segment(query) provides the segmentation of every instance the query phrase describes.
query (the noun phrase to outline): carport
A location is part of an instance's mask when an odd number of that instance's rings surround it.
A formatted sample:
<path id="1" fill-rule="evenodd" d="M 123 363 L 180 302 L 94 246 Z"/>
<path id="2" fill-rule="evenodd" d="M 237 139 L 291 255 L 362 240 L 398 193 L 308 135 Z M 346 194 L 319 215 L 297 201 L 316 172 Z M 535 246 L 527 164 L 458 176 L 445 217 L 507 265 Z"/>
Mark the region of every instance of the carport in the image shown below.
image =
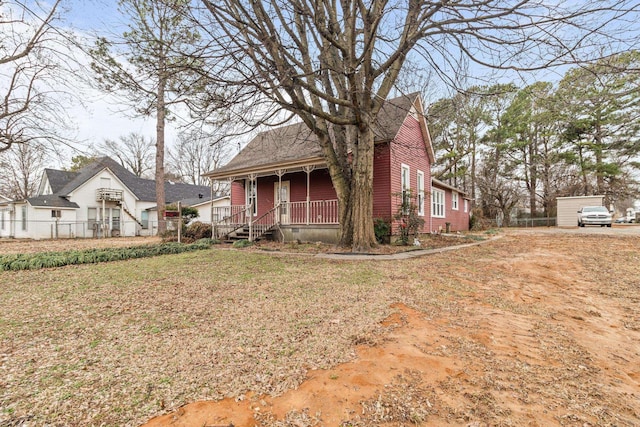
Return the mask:
<path id="1" fill-rule="evenodd" d="M 557 197 L 557 226 L 562 227 L 577 226 L 577 211 L 586 206 L 602 206 L 605 195 L 596 195 L 594 196 Z"/>

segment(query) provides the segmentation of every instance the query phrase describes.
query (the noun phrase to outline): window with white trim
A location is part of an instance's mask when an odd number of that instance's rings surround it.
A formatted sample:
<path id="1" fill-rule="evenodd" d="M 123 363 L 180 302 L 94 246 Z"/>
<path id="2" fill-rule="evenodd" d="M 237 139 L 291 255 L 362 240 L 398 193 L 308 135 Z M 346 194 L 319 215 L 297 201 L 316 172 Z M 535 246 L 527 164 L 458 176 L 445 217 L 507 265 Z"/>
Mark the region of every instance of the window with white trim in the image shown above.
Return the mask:
<path id="1" fill-rule="evenodd" d="M 252 215 L 257 215 L 257 180 L 247 179 L 245 187 L 246 189 L 246 205 L 252 205 Z"/>
<path id="2" fill-rule="evenodd" d="M 5 213 L 4 211 L 0 211 L 0 230 L 4 230 L 5 228 Z"/>
<path id="3" fill-rule="evenodd" d="M 452 191 L 452 210 L 459 210 L 459 195 L 457 191 Z"/>
<path id="4" fill-rule="evenodd" d="M 417 198 L 418 216 L 425 216 L 425 205 L 424 200 L 425 196 L 424 181 L 424 172 L 417 170 Z"/>
<path id="5" fill-rule="evenodd" d="M 405 209 L 405 214 L 409 214 L 410 194 L 410 166 L 403 164 L 401 166 L 401 177 L 402 199 L 402 204 Z"/>
<path id="6" fill-rule="evenodd" d="M 432 216 L 434 217 L 445 218 L 445 192 L 441 190 L 433 188 L 432 190 L 432 194 L 431 198 L 432 202 Z"/>
<path id="7" fill-rule="evenodd" d="M 467 213 L 468 211 L 468 201 L 467 199 L 463 199 L 464 208 L 464 212 Z"/>

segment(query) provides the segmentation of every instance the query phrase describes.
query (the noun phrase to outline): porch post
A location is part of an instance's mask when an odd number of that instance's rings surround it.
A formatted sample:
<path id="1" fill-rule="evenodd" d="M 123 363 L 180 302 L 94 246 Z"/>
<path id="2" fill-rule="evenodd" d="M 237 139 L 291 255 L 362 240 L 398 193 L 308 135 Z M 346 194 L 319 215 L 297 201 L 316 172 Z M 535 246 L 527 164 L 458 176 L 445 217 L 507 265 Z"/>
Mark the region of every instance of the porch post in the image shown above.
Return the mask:
<path id="1" fill-rule="evenodd" d="M 303 170 L 304 170 L 307 176 L 306 191 L 307 191 L 306 198 L 306 224 L 309 225 L 310 221 L 310 173 L 314 170 L 314 166 L 304 166 Z"/>
<path id="2" fill-rule="evenodd" d="M 276 209 L 277 223 L 280 224 L 282 219 L 281 214 L 281 197 L 282 181 L 282 177 L 286 172 L 286 170 L 281 169 L 277 169 L 279 170 L 276 170 L 276 174 L 278 177 L 278 184 L 277 197 L 275 201 L 277 202 Z"/>
<path id="3" fill-rule="evenodd" d="M 105 199 L 103 194 L 102 201 L 102 228 L 103 238 L 106 238 L 106 228 L 107 226 L 105 220 L 106 207 L 105 206 Z"/>
<path id="4" fill-rule="evenodd" d="M 251 243 L 253 240 L 253 233 L 254 199 L 253 194 L 249 194 L 250 198 L 249 203 L 249 219 L 248 223 L 249 227 L 249 237 L 248 239 Z M 256 195 L 255 200 L 257 200 L 257 174 L 250 174 L 249 176 L 250 184 L 250 188 Z M 255 208 L 257 214 L 257 205 Z"/>

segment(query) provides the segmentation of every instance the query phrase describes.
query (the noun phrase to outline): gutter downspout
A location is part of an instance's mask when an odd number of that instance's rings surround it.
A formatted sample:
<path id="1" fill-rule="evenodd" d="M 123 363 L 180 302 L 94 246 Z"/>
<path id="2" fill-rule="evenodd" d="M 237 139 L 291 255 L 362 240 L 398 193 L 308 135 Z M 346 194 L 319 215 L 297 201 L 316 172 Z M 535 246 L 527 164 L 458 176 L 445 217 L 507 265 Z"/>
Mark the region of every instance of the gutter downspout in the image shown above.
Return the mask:
<path id="1" fill-rule="evenodd" d="M 432 204 L 432 187 L 433 189 L 432 183 L 432 179 L 430 176 L 429 184 L 430 188 L 429 189 L 429 196 L 430 196 L 428 205 L 429 217 L 429 233 L 431 234 L 433 231 L 433 225 Z"/>

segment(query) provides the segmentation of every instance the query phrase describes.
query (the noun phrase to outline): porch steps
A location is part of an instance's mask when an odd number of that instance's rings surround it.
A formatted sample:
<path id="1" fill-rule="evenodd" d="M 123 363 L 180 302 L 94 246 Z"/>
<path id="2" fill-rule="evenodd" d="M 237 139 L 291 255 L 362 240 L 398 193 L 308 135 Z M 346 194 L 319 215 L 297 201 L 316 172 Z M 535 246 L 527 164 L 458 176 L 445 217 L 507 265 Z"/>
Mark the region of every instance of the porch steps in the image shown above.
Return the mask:
<path id="1" fill-rule="evenodd" d="M 233 232 L 226 236 L 225 243 L 232 243 L 239 240 L 249 240 L 249 228 L 247 224 L 243 227 Z M 274 228 L 272 227 L 260 235 L 254 237 L 253 241 L 258 241 L 264 239 L 272 237 L 273 235 Z"/>

